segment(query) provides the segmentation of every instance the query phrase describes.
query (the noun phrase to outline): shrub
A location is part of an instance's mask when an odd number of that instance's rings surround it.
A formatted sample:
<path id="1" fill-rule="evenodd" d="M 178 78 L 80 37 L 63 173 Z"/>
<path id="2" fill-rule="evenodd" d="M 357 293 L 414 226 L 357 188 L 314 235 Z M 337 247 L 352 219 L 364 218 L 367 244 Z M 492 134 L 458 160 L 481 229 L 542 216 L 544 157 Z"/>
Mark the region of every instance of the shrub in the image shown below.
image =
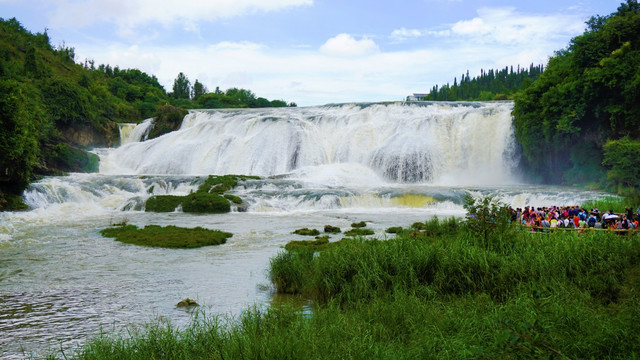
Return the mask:
<path id="1" fill-rule="evenodd" d="M 182 202 L 182 208 L 185 213 L 226 213 L 230 211 L 230 204 L 225 198 L 217 194 L 201 192 L 196 192 L 185 196 Z"/>

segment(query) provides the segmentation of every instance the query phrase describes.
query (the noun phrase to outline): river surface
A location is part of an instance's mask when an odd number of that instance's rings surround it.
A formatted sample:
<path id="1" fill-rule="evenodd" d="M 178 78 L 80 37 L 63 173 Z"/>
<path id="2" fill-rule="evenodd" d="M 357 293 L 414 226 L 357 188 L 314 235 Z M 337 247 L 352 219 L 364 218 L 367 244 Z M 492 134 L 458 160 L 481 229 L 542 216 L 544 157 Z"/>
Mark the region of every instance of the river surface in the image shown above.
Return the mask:
<path id="1" fill-rule="evenodd" d="M 101 158 L 100 173 L 45 178 L 29 187 L 23 196 L 31 210 L 17 213 L 0 213 L 0 358 L 14 359 L 62 348 L 69 350 L 103 331 L 110 332 L 160 319 L 184 326 L 194 314 L 175 305 L 186 297 L 195 299 L 206 314 L 234 315 L 253 305 L 266 306 L 275 298 L 267 274 L 270 260 L 288 241 L 306 238 L 290 233 L 301 227 L 318 228 L 329 224 L 347 230 L 353 222 L 365 221 L 378 238 L 391 238 L 383 231 L 390 226 L 405 226 L 434 217 L 464 217 L 463 196 L 492 195 L 515 207 L 577 204 L 603 195 L 574 188 L 522 185 L 513 171 L 517 159 L 510 122 L 511 103 L 474 103 L 470 105 L 349 105 L 280 110 L 199 112 L 188 114 L 180 130 L 153 140 L 142 141 L 150 122 L 122 129 L 123 144 L 120 148 L 94 150 Z M 237 173 L 262 176 L 261 180 L 247 180 L 230 192 L 246 200 L 247 211 L 213 215 L 144 212 L 144 203 L 148 196 L 166 194 L 184 195 L 196 189 L 207 174 Z M 120 243 L 100 235 L 99 230 L 121 222 L 142 226 L 149 224 L 217 229 L 233 233 L 227 244 L 187 250 L 148 248 Z"/>

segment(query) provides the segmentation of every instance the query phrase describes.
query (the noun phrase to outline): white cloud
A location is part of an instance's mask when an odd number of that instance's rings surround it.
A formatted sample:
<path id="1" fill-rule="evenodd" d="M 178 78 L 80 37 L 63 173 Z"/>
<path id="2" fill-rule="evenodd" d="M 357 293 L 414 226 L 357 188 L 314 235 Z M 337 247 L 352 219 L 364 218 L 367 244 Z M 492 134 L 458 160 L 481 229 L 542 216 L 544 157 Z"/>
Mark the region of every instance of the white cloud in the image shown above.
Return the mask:
<path id="1" fill-rule="evenodd" d="M 550 15 L 544 16 L 519 14 L 512 9 L 481 9 L 476 17 L 434 30 L 399 29 L 396 35 L 431 37 L 420 45 L 420 38 L 414 38 L 413 49 L 388 51 L 383 50 L 369 37 L 356 38 L 348 34 L 341 34 L 329 39 L 320 47 L 290 47 L 286 49 L 276 49 L 254 42 L 219 42 L 205 46 L 178 45 L 173 47 L 154 46 L 149 42 L 139 42 L 139 46 L 116 44 L 107 47 L 103 42 L 83 45 L 75 44 L 77 59 L 94 58 L 97 64 L 106 63 L 124 68 L 136 68 L 156 76 L 169 91 L 178 72 L 184 72 L 192 82 L 197 79 L 212 90 L 218 86 L 223 90 L 233 87 L 248 88 L 258 96 L 295 102 L 301 105 L 316 105 L 335 102 L 401 100 L 410 93 L 428 91 L 432 86 L 452 82 L 453 78 L 469 70 L 471 76 L 478 76 L 481 69 L 544 63 L 553 52 L 567 45 L 568 40 L 582 31 L 583 19 L 565 15 Z"/>
<path id="2" fill-rule="evenodd" d="M 105 23 L 114 23 L 122 34 L 130 33 L 136 27 L 153 23 L 157 23 L 167 26 L 180 24 L 189 29 L 194 29 L 194 25 L 189 22 L 210 21 L 225 19 L 252 13 L 276 11 L 296 6 L 308 6 L 313 4 L 313 0 L 218 0 L 214 1 L 192 0 L 81 0 L 59 0 L 52 21 L 56 27 L 73 26 L 82 26 Z"/>
<path id="3" fill-rule="evenodd" d="M 356 57 L 373 54 L 379 52 L 380 50 L 377 44 L 372 40 L 365 37 L 360 40 L 354 39 L 351 35 L 342 33 L 328 40 L 319 48 L 321 52 L 331 56 L 348 57 Z"/>
<path id="4" fill-rule="evenodd" d="M 391 35 L 392 39 L 396 40 L 397 41 L 403 41 L 409 38 L 414 38 L 423 36 L 423 31 L 416 29 L 409 29 L 402 27 L 404 28 L 397 29 L 393 31 Z"/>
<path id="5" fill-rule="evenodd" d="M 513 8 L 480 8 L 478 12 L 478 16 L 470 20 L 459 21 L 451 26 L 451 35 L 458 36 L 474 41 L 484 43 L 498 43 L 509 45 L 528 43 L 538 43 L 546 41 L 552 41 L 559 38 L 567 39 L 580 33 L 585 29 L 582 17 L 578 15 L 552 14 L 539 15 L 535 14 L 520 14 Z"/>

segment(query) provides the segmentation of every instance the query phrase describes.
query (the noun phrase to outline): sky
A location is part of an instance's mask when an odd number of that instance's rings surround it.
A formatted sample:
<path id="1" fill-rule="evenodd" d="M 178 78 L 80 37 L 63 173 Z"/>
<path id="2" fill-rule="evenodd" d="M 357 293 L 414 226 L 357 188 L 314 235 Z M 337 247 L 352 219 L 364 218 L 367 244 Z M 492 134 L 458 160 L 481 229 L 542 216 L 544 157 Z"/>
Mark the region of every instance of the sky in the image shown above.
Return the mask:
<path id="1" fill-rule="evenodd" d="M 251 90 L 259 97 L 282 100 L 304 106 L 354 102 L 401 101 L 413 93 L 427 93 L 433 86 L 449 83 L 468 71 L 471 77 L 479 75 L 481 70 L 543 64 L 558 50 L 566 48 L 572 38 L 584 32 L 586 21 L 593 15 L 608 15 L 615 11 L 623 0 L 539 0 L 535 1 L 481 0 L 416 0 L 394 1 L 371 0 L 17 0 L 0 0 L 0 17 L 7 19 L 14 17 L 33 33 L 47 31 L 53 46 L 74 47 L 77 61 L 93 60 L 98 64 L 138 69 L 156 77 L 167 91 L 171 91 L 174 79 L 182 71 L 192 83 L 197 79 L 210 90 L 237 87 Z"/>

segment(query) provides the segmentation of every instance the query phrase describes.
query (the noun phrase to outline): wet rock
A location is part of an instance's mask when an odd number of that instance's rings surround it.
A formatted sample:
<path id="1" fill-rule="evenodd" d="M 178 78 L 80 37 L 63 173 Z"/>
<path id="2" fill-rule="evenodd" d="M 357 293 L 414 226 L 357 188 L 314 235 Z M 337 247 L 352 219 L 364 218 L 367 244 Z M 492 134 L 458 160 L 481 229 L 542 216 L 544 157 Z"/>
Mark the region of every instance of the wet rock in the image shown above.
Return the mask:
<path id="1" fill-rule="evenodd" d="M 181 308 L 188 308 L 192 307 L 199 306 L 195 300 L 189 298 L 185 298 L 178 303 L 177 302 L 176 307 Z"/>

